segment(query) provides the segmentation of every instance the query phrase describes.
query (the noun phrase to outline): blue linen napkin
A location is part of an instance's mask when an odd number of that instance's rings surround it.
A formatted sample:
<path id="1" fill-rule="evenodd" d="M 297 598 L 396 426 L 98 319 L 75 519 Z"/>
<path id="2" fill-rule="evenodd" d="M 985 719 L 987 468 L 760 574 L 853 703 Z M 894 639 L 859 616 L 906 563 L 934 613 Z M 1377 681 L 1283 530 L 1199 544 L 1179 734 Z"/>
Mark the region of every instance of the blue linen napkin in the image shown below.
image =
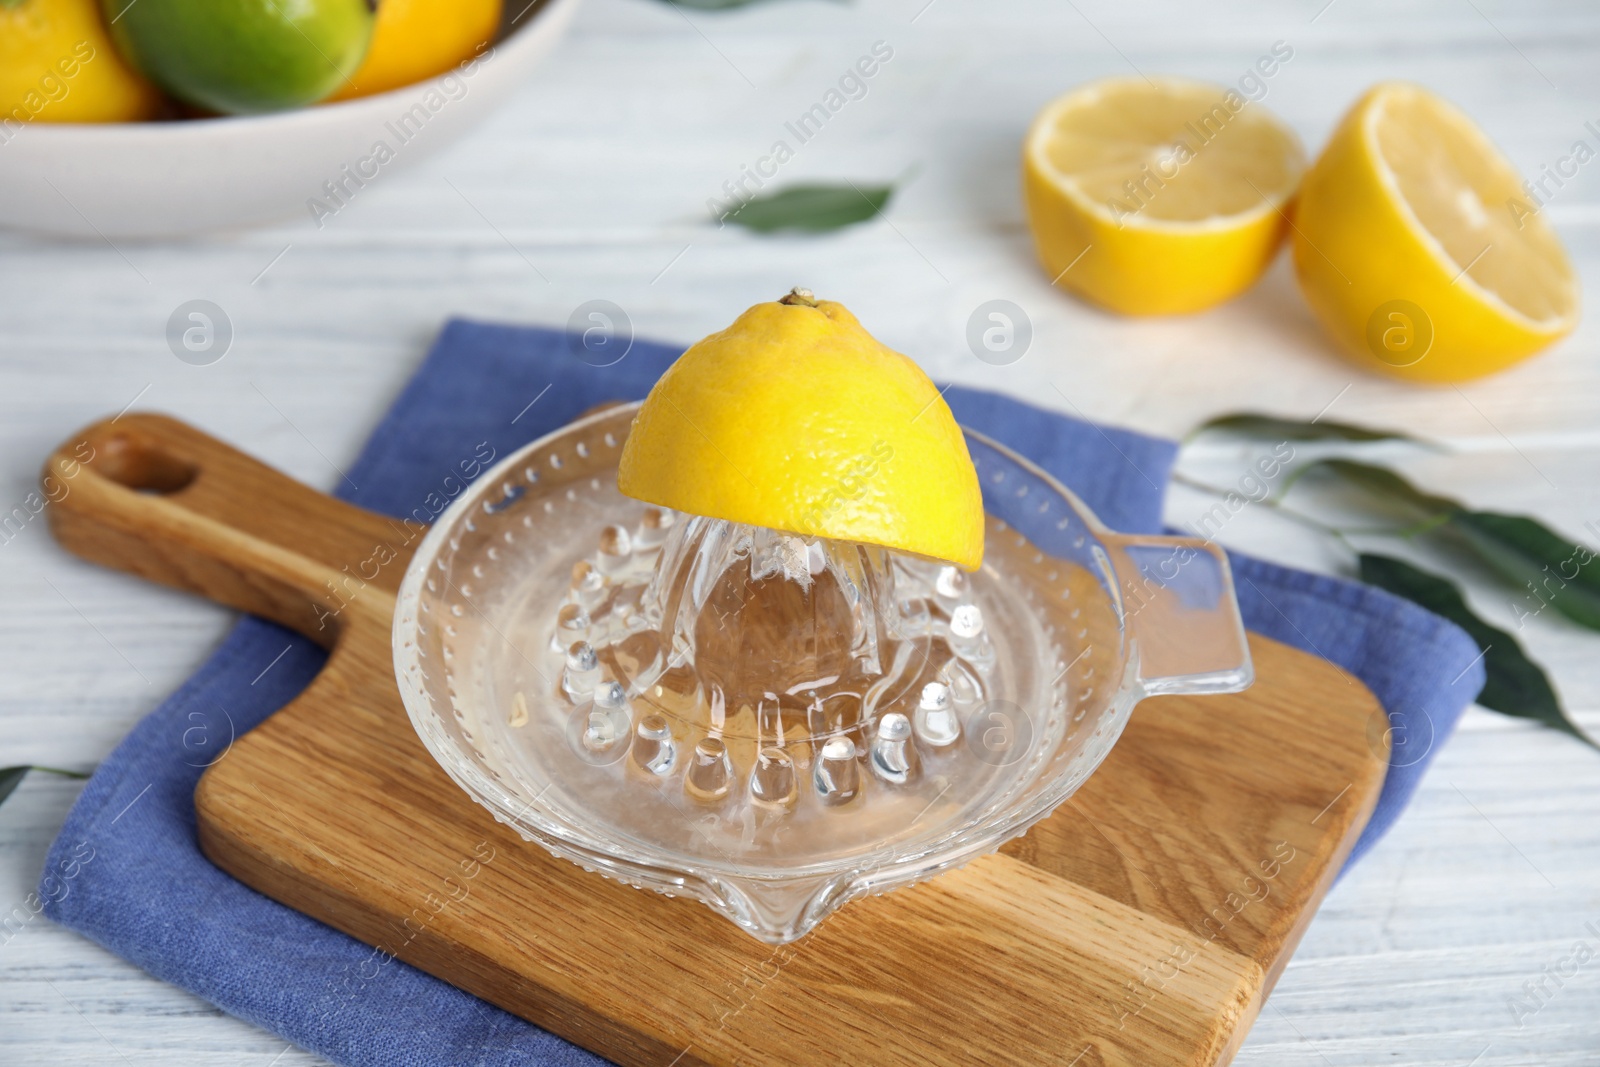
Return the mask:
<path id="1" fill-rule="evenodd" d="M 205 766 L 225 753 L 226 745 L 292 699 L 317 674 L 325 655 L 310 642 L 264 621 L 245 617 L 192 679 L 138 725 L 91 777 L 51 850 L 39 891 L 49 915 L 151 973 L 339 1064 L 351 1067 L 563 1067 L 604 1062 L 586 1051 L 396 960 L 372 977 L 371 948 L 253 891 L 211 865 L 197 849 L 192 793 Z M 639 340 L 612 366 L 591 366 L 571 336 L 558 331 L 453 321 L 375 432 L 339 494 L 376 512 L 409 515 L 484 441 L 501 457 L 605 400 L 641 397 L 681 349 Z M 1376 589 L 1235 555 L 1233 559 L 1241 608 L 1250 629 L 1330 659 L 1365 682 L 1396 721 L 1394 754 L 1378 807 L 1351 857 L 1362 856 L 1402 812 L 1431 756 L 1485 680 L 1477 648 L 1464 632 L 1440 618 Z M 1176 451 L 1174 443 L 1064 417 L 995 394 L 953 387 L 945 394 L 958 419 L 1028 456 L 1072 488 L 1110 527 L 1131 532 L 1160 532 L 1162 495 Z"/>

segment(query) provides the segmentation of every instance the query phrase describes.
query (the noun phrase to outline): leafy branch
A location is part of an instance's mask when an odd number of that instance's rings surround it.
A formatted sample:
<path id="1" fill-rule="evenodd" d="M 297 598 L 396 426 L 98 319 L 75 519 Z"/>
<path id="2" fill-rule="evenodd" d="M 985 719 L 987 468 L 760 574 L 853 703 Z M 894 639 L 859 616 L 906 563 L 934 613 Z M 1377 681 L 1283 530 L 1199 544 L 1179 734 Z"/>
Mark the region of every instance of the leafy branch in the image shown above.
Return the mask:
<path id="1" fill-rule="evenodd" d="M 1260 501 L 1291 519 L 1334 539 L 1351 552 L 1358 577 L 1460 624 L 1481 648 L 1488 678 L 1477 702 L 1505 714 L 1534 719 L 1600 747 L 1569 719 L 1544 670 L 1528 656 L 1514 636 L 1477 616 L 1454 580 L 1393 557 L 1360 550 L 1352 537 L 1382 537 L 1435 548 L 1476 559 L 1505 587 L 1516 589 L 1534 609 L 1519 611 L 1519 623 L 1549 607 L 1589 630 L 1600 630 L 1600 553 L 1555 531 L 1532 517 L 1473 509 L 1452 498 L 1427 492 L 1389 468 L 1341 457 L 1318 458 L 1289 472 L 1276 492 Z M 1214 418 L 1191 431 L 1185 442 L 1210 432 L 1284 441 L 1324 440 L 1362 443 L 1397 439 L 1428 445 L 1408 435 L 1342 423 L 1302 422 L 1248 412 Z M 1355 491 L 1364 509 L 1390 525 L 1356 528 L 1333 526 L 1287 504 L 1284 499 L 1298 484 L 1332 481 Z M 1228 491 L 1180 476 L 1174 480 L 1219 495 Z"/>

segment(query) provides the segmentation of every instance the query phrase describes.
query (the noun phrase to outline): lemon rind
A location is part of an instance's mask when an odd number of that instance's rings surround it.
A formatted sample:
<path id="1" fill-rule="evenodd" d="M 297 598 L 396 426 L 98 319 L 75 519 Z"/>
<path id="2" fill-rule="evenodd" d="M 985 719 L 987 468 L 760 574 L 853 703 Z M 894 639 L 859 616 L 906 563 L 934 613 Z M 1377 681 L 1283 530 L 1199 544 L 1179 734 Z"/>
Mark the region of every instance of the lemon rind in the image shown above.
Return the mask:
<path id="1" fill-rule="evenodd" d="M 1495 291 L 1478 282 L 1462 264 L 1458 263 L 1433 233 L 1423 224 L 1400 187 L 1398 179 L 1381 149 L 1377 135 L 1378 121 L 1391 96 L 1399 92 L 1426 92 L 1410 82 L 1390 82 L 1372 91 L 1361 120 L 1361 135 L 1364 146 L 1373 160 L 1378 179 L 1411 233 L 1450 277 L 1501 316 L 1527 332 L 1549 338 L 1561 337 L 1575 328 L 1579 315 L 1576 287 L 1569 280 L 1568 293 L 1573 308 L 1566 316 L 1549 320 L 1534 319 L 1514 307 Z M 1515 168 L 1488 136 L 1455 107 L 1441 98 L 1435 97 L 1435 103 L 1477 143 L 1494 165 L 1507 167 L 1516 175 Z"/>

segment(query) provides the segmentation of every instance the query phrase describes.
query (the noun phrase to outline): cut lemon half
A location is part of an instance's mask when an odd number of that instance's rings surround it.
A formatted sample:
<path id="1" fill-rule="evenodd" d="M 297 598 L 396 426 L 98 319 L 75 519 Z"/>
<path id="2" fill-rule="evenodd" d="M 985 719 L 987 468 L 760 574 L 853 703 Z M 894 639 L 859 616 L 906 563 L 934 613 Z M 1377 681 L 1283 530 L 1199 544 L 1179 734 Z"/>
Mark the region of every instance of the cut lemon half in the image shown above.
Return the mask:
<path id="1" fill-rule="evenodd" d="M 1287 226 L 1287 211 L 1305 167 L 1305 155 L 1295 134 L 1262 106 L 1222 86 L 1177 79 L 1110 78 L 1087 84 L 1046 106 L 1035 119 L 1025 141 L 1023 167 L 1027 214 L 1039 257 L 1054 283 L 1106 308 L 1128 314 L 1186 313 L 1204 309 L 1233 297 L 1255 282 L 1274 256 Z"/>
<path id="2" fill-rule="evenodd" d="M 1322 323 L 1359 362 L 1398 376 L 1431 382 L 1454 382 L 1482 376 L 1517 362 L 1573 330 L 1579 316 L 1576 278 L 1562 246 L 1512 164 L 1462 112 L 1417 85 L 1385 82 L 1368 91 L 1345 117 L 1305 179 L 1295 220 L 1294 259 L 1303 291 Z"/>
<path id="3" fill-rule="evenodd" d="M 662 376 L 641 406 L 621 455 L 617 487 L 629 497 L 683 512 L 805 535 L 884 546 L 976 570 L 982 561 L 984 526 L 981 492 L 964 436 L 939 391 L 915 362 L 877 342 L 844 307 L 798 290 L 782 300 L 753 306 L 727 328 L 692 345 Z"/>

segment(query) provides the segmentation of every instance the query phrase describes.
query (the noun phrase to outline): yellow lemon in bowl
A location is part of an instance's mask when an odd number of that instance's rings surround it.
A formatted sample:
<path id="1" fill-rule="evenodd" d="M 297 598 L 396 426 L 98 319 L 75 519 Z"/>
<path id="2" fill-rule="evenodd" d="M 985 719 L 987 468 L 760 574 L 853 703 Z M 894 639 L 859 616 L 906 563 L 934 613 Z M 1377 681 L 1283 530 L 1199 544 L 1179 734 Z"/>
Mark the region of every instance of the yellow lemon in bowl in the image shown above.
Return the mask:
<path id="1" fill-rule="evenodd" d="M 1023 146 L 1023 184 L 1028 220 L 1040 262 L 1056 284 L 1104 308 L 1131 315 L 1195 312 L 1234 297 L 1254 283 L 1275 256 L 1288 223 L 1288 211 L 1305 166 L 1305 154 L 1295 133 L 1260 105 L 1225 87 L 1175 78 L 1115 78 L 1089 83 L 1047 105 L 1034 120 Z"/>
<path id="2" fill-rule="evenodd" d="M 135 121 L 153 117 L 163 104 L 159 92 L 121 58 L 108 36 L 96 0 L 17 0 L 0 3 L 0 124 L 8 137 L 28 122 L 91 123 Z"/>
<path id="3" fill-rule="evenodd" d="M 1368 367 L 1411 380 L 1445 383 L 1472 379 L 1510 366 L 1573 330 L 1578 318 L 1578 282 L 1564 250 L 1513 166 L 1466 115 L 1420 86 L 1392 81 L 1372 88 L 1351 108 L 1304 179 L 1295 219 L 1294 260 L 1301 287 L 1320 321 L 1354 359 Z"/>
<path id="4" fill-rule="evenodd" d="M 494 37 L 502 15 L 502 0 L 378 0 L 373 39 L 363 62 L 350 79 L 327 99 L 335 101 L 377 94 L 434 77 L 477 54 Z"/>
<path id="5" fill-rule="evenodd" d="M 981 491 L 963 433 L 936 387 L 913 361 L 876 341 L 843 306 L 798 290 L 781 300 L 755 305 L 725 329 L 692 345 L 665 373 L 642 404 L 619 461 L 618 488 L 626 496 L 679 511 L 800 534 L 883 546 L 975 569 L 982 563 L 984 526 Z"/>

